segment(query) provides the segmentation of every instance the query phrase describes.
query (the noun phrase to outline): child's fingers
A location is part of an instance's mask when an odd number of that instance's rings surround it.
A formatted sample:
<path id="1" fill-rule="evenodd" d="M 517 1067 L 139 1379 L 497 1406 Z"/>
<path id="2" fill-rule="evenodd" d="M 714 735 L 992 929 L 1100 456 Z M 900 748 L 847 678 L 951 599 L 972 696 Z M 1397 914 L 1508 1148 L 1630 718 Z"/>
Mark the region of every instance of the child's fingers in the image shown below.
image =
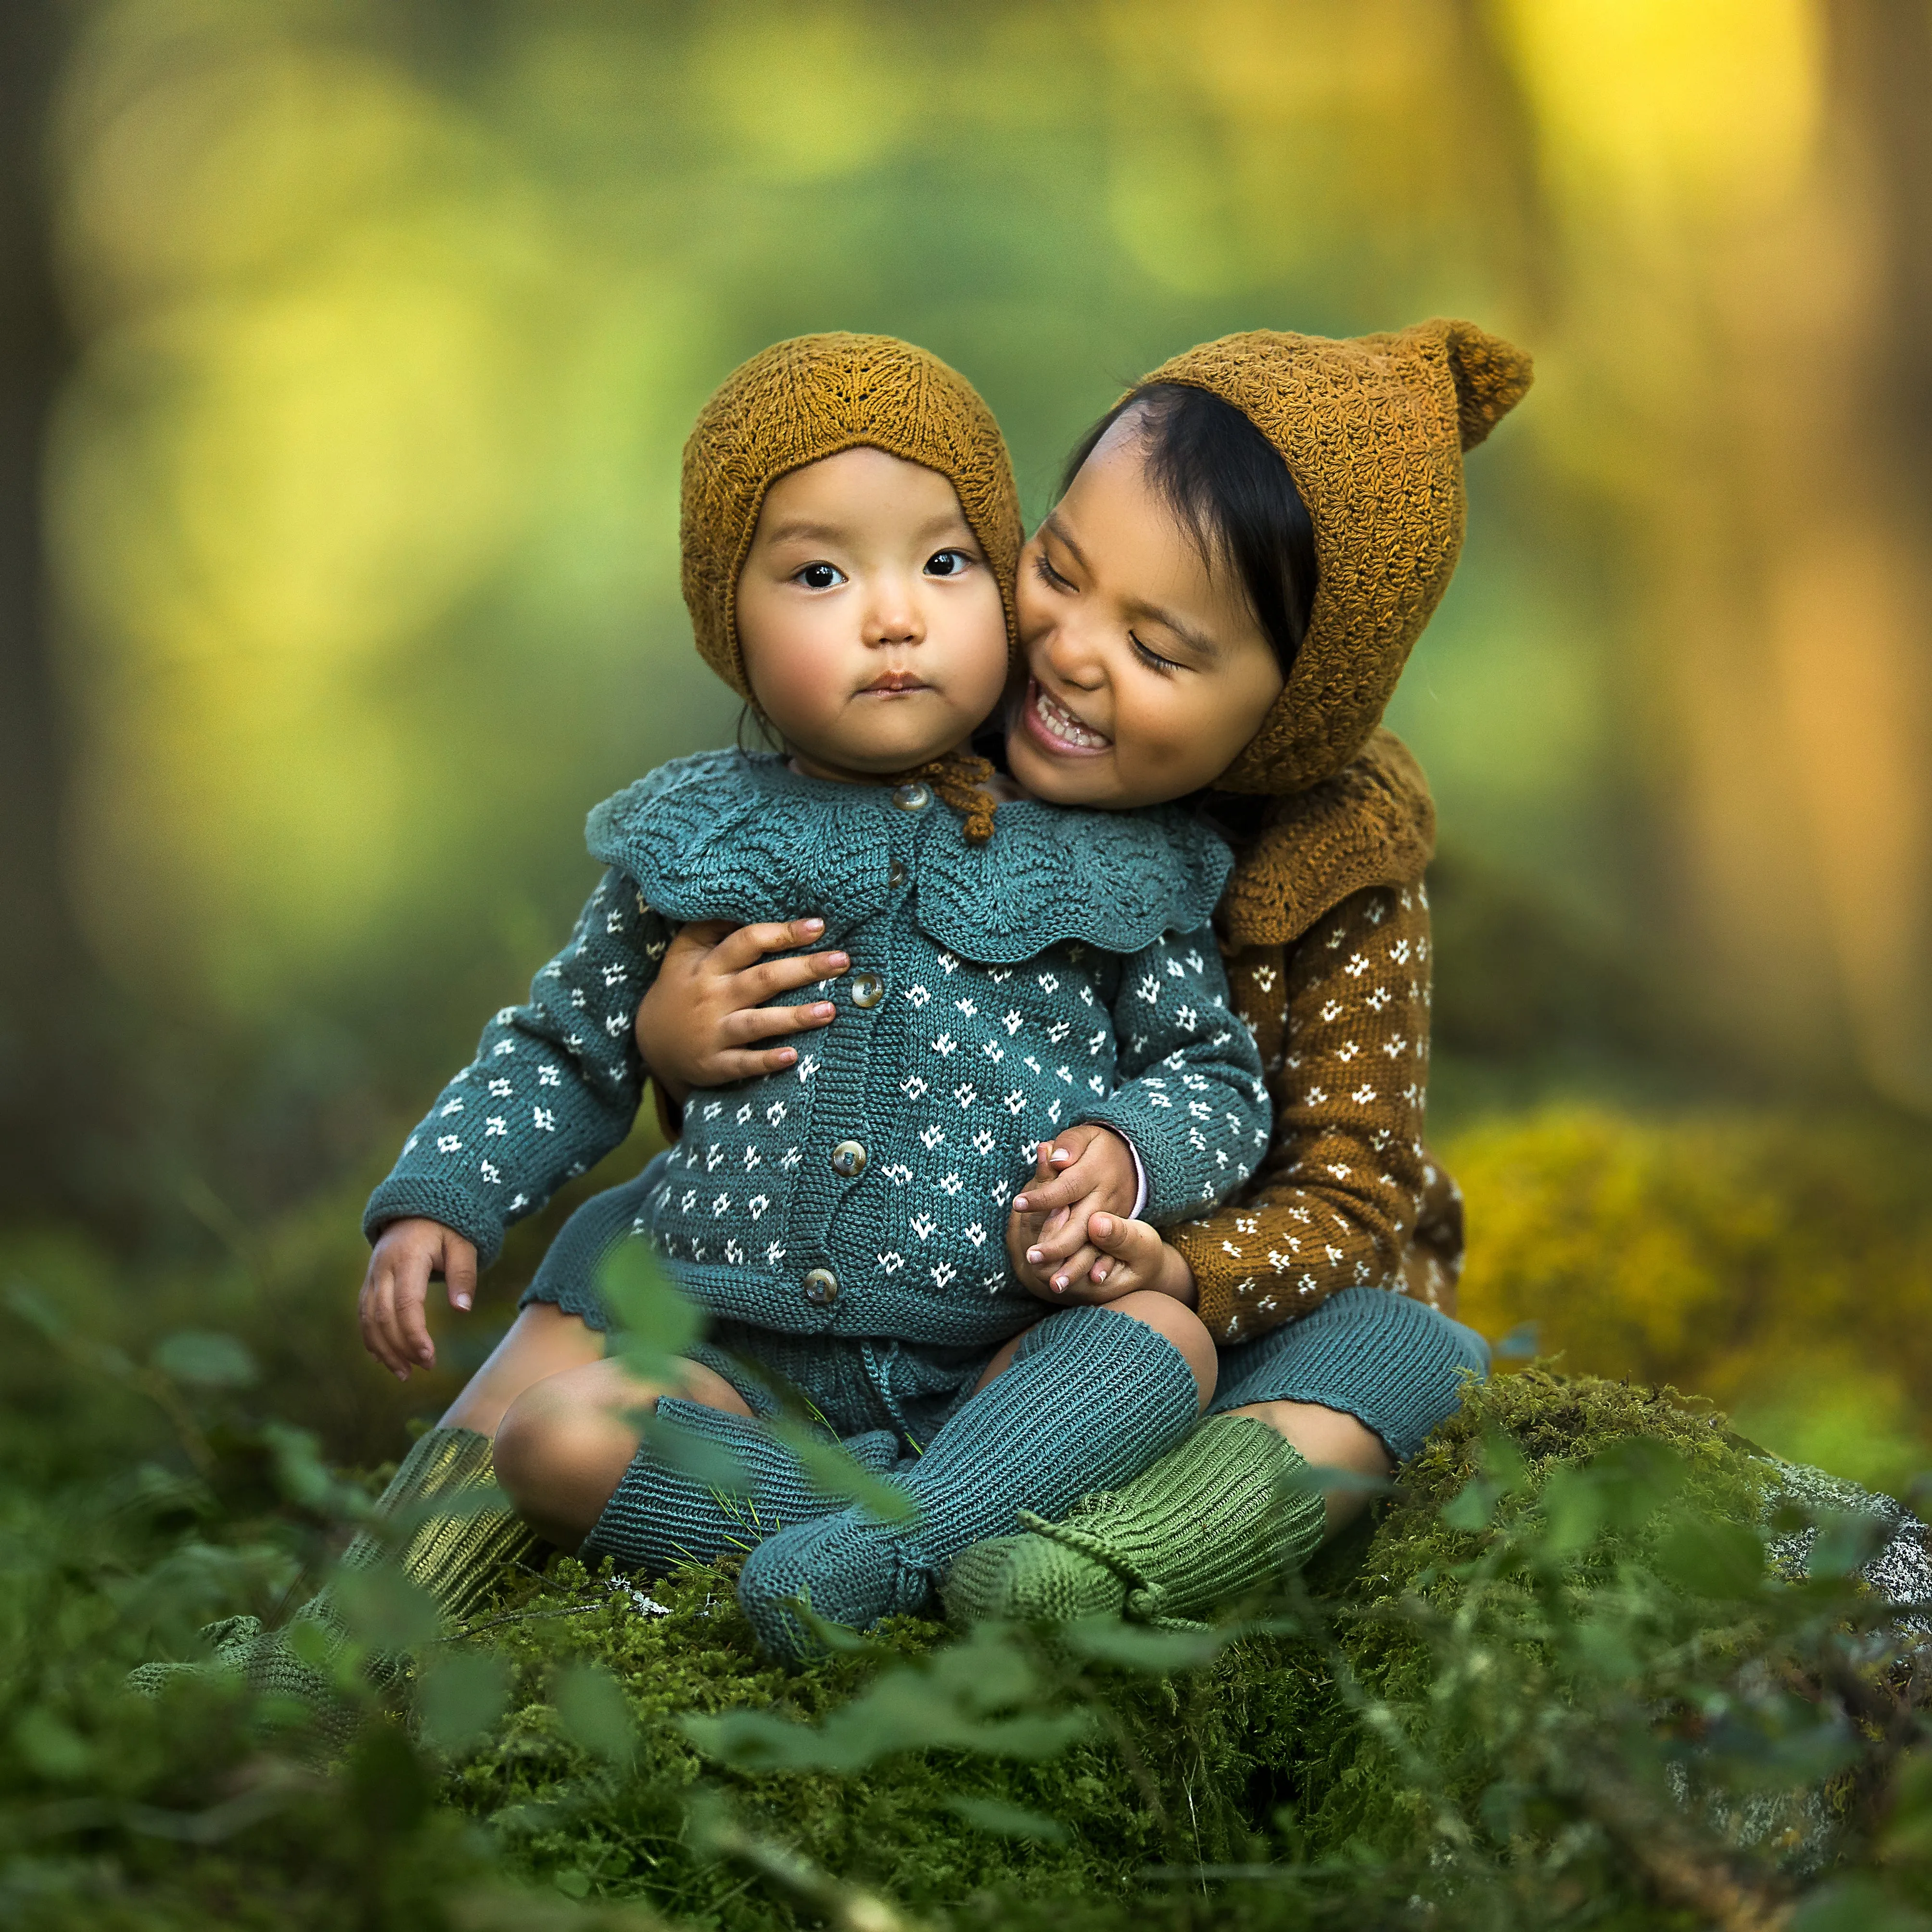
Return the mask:
<path id="1" fill-rule="evenodd" d="M 837 979 L 850 968 L 850 956 L 842 952 L 826 952 L 807 956 L 772 960 L 746 969 L 731 977 L 729 995 L 739 1008 L 760 1006 L 784 994 L 821 982 Z"/>
<path id="2" fill-rule="evenodd" d="M 1028 1183 L 1024 1193 L 1015 1199 L 1015 1208 L 1028 1213 L 1044 1213 L 1075 1204 L 1091 1191 L 1090 1186 L 1083 1186 L 1072 1172 L 1042 1177 Z"/>
<path id="3" fill-rule="evenodd" d="M 796 1048 L 784 1047 L 762 1050 L 722 1050 L 716 1054 L 703 1066 L 699 1084 L 707 1087 L 723 1087 L 784 1071 L 795 1064 L 799 1057 Z"/>
<path id="4" fill-rule="evenodd" d="M 712 947 L 710 964 L 713 970 L 736 974 L 757 964 L 766 953 L 788 951 L 814 944 L 824 932 L 824 920 L 812 917 L 788 921 L 754 922 L 730 931 Z"/>
<path id="5" fill-rule="evenodd" d="M 400 1336 L 402 1359 L 406 1365 L 418 1364 L 425 1367 L 434 1366 L 434 1350 L 425 1319 L 426 1291 L 419 1291 L 412 1296 L 404 1291 L 397 1296 L 397 1326 Z"/>
<path id="6" fill-rule="evenodd" d="M 358 1297 L 358 1327 L 365 1349 L 385 1367 L 389 1366 L 386 1341 L 378 1321 L 378 1292 L 372 1279 L 365 1279 Z"/>
<path id="7" fill-rule="evenodd" d="M 1100 1211 L 1088 1218 L 1088 1235 L 1100 1252 L 1149 1280 L 1158 1271 L 1161 1237 L 1159 1232 L 1146 1222 Z"/>
<path id="8" fill-rule="evenodd" d="M 1100 1257 L 1097 1250 L 1083 1240 L 1063 1264 L 1053 1268 L 1049 1276 L 1049 1286 L 1057 1295 L 1087 1292 L 1090 1271 Z"/>
<path id="9" fill-rule="evenodd" d="M 406 1381 L 409 1372 L 396 1320 L 393 1271 L 387 1268 L 380 1270 L 368 1289 L 364 1331 L 371 1352 L 390 1372 Z"/>
<path id="10" fill-rule="evenodd" d="M 797 1006 L 758 1006 L 736 1010 L 725 1016 L 720 1027 L 721 1038 L 734 1046 L 746 1046 L 752 1042 L 822 1028 L 834 1018 L 836 1010 L 832 1001 L 817 1001 Z"/>
<path id="11" fill-rule="evenodd" d="M 448 1299 L 452 1307 L 460 1311 L 468 1312 L 474 1301 L 478 1272 L 476 1249 L 466 1240 L 454 1238 L 446 1243 L 443 1262 Z"/>
<path id="12" fill-rule="evenodd" d="M 398 1372 L 417 1365 L 428 1366 L 434 1362 L 434 1350 L 424 1316 L 431 1269 L 440 1262 L 454 1260 L 466 1244 L 452 1233 L 440 1243 L 424 1246 L 408 1246 L 398 1255 L 390 1269 L 392 1312 L 388 1324 Z"/>
<path id="13" fill-rule="evenodd" d="M 1034 1234 L 1026 1252 L 1029 1264 L 1058 1273 L 1073 1254 L 1088 1244 L 1084 1215 L 1076 1213 L 1054 1217 Z"/>

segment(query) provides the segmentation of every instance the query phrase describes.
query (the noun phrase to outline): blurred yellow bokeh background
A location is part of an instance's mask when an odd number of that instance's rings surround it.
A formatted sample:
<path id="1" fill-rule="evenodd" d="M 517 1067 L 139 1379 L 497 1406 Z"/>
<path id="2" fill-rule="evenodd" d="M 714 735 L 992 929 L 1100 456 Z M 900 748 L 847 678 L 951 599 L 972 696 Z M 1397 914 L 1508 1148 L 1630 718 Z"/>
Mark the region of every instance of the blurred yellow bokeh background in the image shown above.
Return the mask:
<path id="1" fill-rule="evenodd" d="M 104 0 L 50 10 L 39 204 L 63 344 L 36 458 L 50 583 L 16 725 L 44 743 L 46 893 L 22 887 L 6 1066 L 9 1134 L 40 1142 L 51 1082 L 68 1108 L 19 1217 L 190 1253 L 170 1218 L 250 1226 L 368 1179 L 404 1119 L 554 943 L 587 883 L 583 812 L 659 758 L 729 736 L 736 707 L 695 661 L 676 586 L 677 456 L 698 403 L 743 356 L 781 335 L 834 326 L 905 334 L 955 362 L 995 407 L 1036 516 L 1077 433 L 1136 374 L 1192 341 L 1261 325 L 1338 334 L 1463 314 L 1534 351 L 1532 398 L 1472 463 L 1469 544 L 1390 715 L 1432 776 L 1443 823 L 1440 1131 L 1471 1181 L 1471 1313 L 1492 1332 L 1531 1322 L 1577 1366 L 1684 1377 L 1809 1442 L 1866 1411 L 1889 1471 L 1916 1454 L 1932 1367 L 1892 1360 L 1873 1309 L 1910 1325 L 1928 1273 L 1932 988 L 1932 10 L 1917 0 L 1006 0 L 950 9 L 904 0 Z M 1810 1292 L 1828 1253 L 1886 1283 Z M 1774 1199 L 1771 1235 L 1684 1234 L 1753 1213 Z M 1814 1168 L 1843 1182 L 1813 1214 L 1792 1203 Z"/>

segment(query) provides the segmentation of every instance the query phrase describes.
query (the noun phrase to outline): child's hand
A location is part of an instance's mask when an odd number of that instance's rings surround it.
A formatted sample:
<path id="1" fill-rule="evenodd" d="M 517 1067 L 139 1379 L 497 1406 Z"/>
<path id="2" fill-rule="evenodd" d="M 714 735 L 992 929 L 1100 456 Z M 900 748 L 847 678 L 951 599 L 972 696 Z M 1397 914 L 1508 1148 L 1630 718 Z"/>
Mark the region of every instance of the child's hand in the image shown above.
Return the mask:
<path id="1" fill-rule="evenodd" d="M 764 954 L 808 944 L 824 931 L 824 920 L 815 918 L 733 927 L 724 920 L 694 922 L 682 927 L 668 947 L 660 971 L 641 1002 L 634 1025 L 639 1050 L 652 1076 L 680 1106 L 692 1088 L 716 1088 L 784 1070 L 797 1060 L 797 1052 L 789 1046 L 757 1050 L 748 1042 L 822 1027 L 832 1019 L 836 1009 L 830 1001 L 778 1007 L 765 1004 L 777 995 L 842 974 L 850 964 L 843 951 L 767 962 Z"/>
<path id="2" fill-rule="evenodd" d="M 360 1294 L 358 1316 L 365 1348 L 401 1380 L 406 1381 L 413 1366 L 433 1366 L 436 1353 L 424 1317 L 429 1281 L 440 1272 L 446 1281 L 451 1306 L 467 1312 L 473 1300 L 477 1274 L 476 1250 L 471 1242 L 449 1228 L 425 1218 L 407 1217 L 388 1223 L 375 1244 Z"/>
<path id="3" fill-rule="evenodd" d="M 1146 1222 L 1106 1214 L 1091 1215 L 1087 1226 L 1090 1240 L 1100 1252 L 1102 1258 L 1089 1273 L 1090 1291 L 1082 1299 L 1108 1302 L 1138 1289 L 1167 1294 L 1191 1308 L 1196 1306 L 1198 1294 L 1191 1268 L 1184 1256 L 1166 1242 L 1160 1231 Z M 1066 1299 L 1075 1298 L 1071 1289 Z"/>
<path id="4" fill-rule="evenodd" d="M 1135 1206 L 1139 1178 L 1132 1153 L 1122 1138 L 1108 1129 L 1090 1124 L 1070 1128 L 1052 1142 L 1042 1142 L 1036 1150 L 1035 1178 L 1014 1201 L 1006 1232 L 1010 1256 L 1023 1283 L 1042 1299 L 1112 1300 L 1124 1289 L 1097 1295 L 1089 1292 L 1106 1282 L 1107 1270 L 1096 1280 L 1090 1279 L 1102 1258 L 1088 1236 L 1088 1217 L 1099 1211 L 1125 1218 Z"/>

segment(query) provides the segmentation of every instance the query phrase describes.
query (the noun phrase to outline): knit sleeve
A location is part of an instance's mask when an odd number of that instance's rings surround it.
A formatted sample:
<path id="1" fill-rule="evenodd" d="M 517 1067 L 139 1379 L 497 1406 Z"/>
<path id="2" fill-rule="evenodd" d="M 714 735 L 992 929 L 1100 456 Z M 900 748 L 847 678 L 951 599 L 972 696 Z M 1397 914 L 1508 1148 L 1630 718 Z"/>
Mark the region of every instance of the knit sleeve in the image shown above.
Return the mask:
<path id="1" fill-rule="evenodd" d="M 1231 1011 L 1226 971 L 1210 928 L 1168 936 L 1124 961 L 1114 1006 L 1120 1083 L 1107 1100 L 1078 1117 L 1117 1130 L 1141 1156 L 1149 1191 L 1144 1217 L 1156 1225 L 1167 1225 L 1199 1204 L 1224 1200 L 1251 1174 L 1268 1144 L 1271 1111 L 1256 1042 Z"/>
<path id="2" fill-rule="evenodd" d="M 1222 1342 L 1246 1340 L 1308 1312 L 1340 1289 L 1361 1284 L 1403 1288 L 1405 1260 L 1433 1178 L 1423 1142 L 1430 1017 L 1430 932 L 1426 894 L 1419 885 L 1366 888 L 1343 900 L 1290 948 L 1249 948 L 1228 962 L 1235 1010 L 1258 1036 L 1275 1102 L 1276 1135 L 1254 1184 L 1241 1202 L 1174 1228 L 1168 1238 L 1193 1269 L 1202 1320 Z"/>
<path id="3" fill-rule="evenodd" d="M 507 1225 L 539 1208 L 562 1182 L 584 1172 L 626 1138 L 641 1100 L 645 1075 L 632 1029 L 638 1004 L 658 969 L 672 930 L 622 872 L 608 871 L 581 913 L 568 945 L 536 975 L 526 1003 L 500 1010 L 484 1030 L 476 1058 L 446 1088 L 364 1208 L 364 1229 L 371 1240 L 387 1222 L 415 1215 L 437 1221 L 472 1241 L 485 1265 L 500 1252 Z"/>

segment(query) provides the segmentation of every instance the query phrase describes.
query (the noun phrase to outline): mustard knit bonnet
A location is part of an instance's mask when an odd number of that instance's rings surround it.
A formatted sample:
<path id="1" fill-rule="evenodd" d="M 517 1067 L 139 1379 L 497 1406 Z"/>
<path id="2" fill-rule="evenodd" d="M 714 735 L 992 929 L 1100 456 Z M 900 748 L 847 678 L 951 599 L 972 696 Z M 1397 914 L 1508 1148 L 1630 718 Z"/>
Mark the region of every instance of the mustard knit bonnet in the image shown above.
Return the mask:
<path id="1" fill-rule="evenodd" d="M 1528 355 L 1466 322 L 1435 320 L 1396 332 L 1340 340 L 1263 330 L 1226 337 L 1178 356 L 1143 380 L 1204 388 L 1242 410 L 1282 454 L 1312 524 L 1319 579 L 1307 629 L 1288 682 L 1255 737 L 1216 784 L 1227 790 L 1278 794 L 1296 794 L 1332 776 L 1353 761 L 1376 728 L 1411 650 L 1447 587 L 1459 553 L 1466 518 L 1462 454 L 1478 445 L 1531 386 Z"/>
<path id="2" fill-rule="evenodd" d="M 890 337 L 836 332 L 794 338 L 762 350 L 730 375 L 702 410 L 683 451 L 680 530 L 683 590 L 700 654 L 733 689 L 751 698 L 735 618 L 735 590 L 768 488 L 783 475 L 854 447 L 872 447 L 938 472 L 950 481 L 999 585 L 1011 650 L 1015 648 L 1014 578 L 1023 534 L 1009 454 L 994 417 L 970 383 L 929 352 Z"/>

